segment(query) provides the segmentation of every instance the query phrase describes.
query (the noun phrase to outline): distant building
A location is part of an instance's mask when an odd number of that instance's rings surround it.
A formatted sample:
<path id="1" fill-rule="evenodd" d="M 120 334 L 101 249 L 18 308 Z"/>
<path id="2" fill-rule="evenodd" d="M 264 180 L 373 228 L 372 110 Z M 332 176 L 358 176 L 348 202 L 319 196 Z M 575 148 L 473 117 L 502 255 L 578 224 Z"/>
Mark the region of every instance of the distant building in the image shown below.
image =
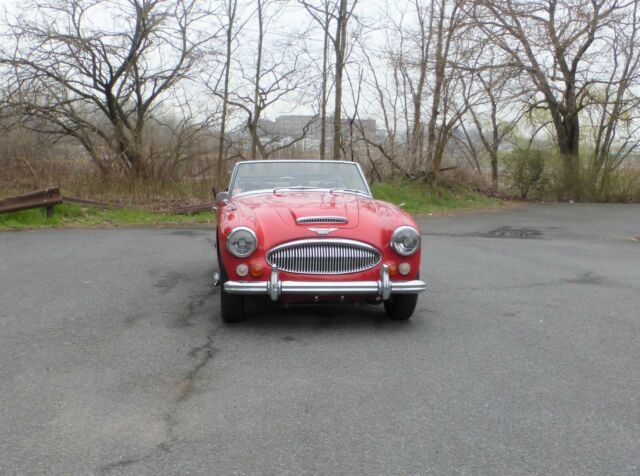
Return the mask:
<path id="1" fill-rule="evenodd" d="M 298 138 L 305 136 L 301 142 L 304 151 L 316 151 L 320 149 L 321 121 L 319 117 L 310 115 L 280 115 L 273 121 L 262 118 L 258 123 L 259 134 L 280 143 L 289 143 Z M 342 137 L 348 141 L 352 133 L 354 141 L 359 141 L 366 137 L 372 140 L 376 137 L 376 121 L 372 119 L 356 120 L 352 122 L 348 119 L 342 119 L 341 124 Z M 331 145 L 333 136 L 333 117 L 328 117 L 326 121 L 326 144 Z M 307 131 L 305 135 L 305 127 Z"/>

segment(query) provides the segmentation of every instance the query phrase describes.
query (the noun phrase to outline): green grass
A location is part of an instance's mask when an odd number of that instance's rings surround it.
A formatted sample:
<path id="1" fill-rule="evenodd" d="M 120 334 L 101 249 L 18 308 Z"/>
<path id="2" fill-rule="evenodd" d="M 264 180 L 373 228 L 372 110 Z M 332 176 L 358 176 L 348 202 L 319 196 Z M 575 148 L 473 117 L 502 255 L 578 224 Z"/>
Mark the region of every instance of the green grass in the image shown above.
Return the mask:
<path id="1" fill-rule="evenodd" d="M 135 209 L 103 209 L 95 207 L 86 207 L 74 204 L 63 204 L 55 207 L 55 212 L 53 218 L 47 219 L 45 209 L 36 209 L 0 215 L 0 229 L 18 229 L 51 227 L 134 226 L 185 225 L 204 224 L 214 224 L 214 212 L 205 212 L 192 215 L 179 215 L 164 213 L 158 213 Z"/>
<path id="2" fill-rule="evenodd" d="M 66 203 L 55 207 L 54 217 L 47 219 L 45 209 L 37 209 L 0 215 L 0 229 L 17 229 L 59 227 L 162 226 L 173 225 L 177 226 L 207 224 L 213 224 L 215 219 L 213 212 L 207 212 L 190 215 L 179 215 L 146 211 L 139 209 L 105 209 Z M 490 198 L 462 189 L 431 188 L 421 183 L 374 183 L 371 189 L 376 198 L 397 204 L 405 203 L 404 209 L 411 213 L 435 213 L 466 209 L 494 207 L 503 204 L 501 200 Z"/>
<path id="3" fill-rule="evenodd" d="M 396 204 L 405 203 L 403 209 L 411 213 L 434 213 L 466 209 L 483 208 L 500 206 L 503 201 L 478 194 L 465 189 L 434 188 L 418 182 L 405 183 L 401 182 L 393 183 L 374 183 L 371 188 L 374 196 L 379 199 Z"/>

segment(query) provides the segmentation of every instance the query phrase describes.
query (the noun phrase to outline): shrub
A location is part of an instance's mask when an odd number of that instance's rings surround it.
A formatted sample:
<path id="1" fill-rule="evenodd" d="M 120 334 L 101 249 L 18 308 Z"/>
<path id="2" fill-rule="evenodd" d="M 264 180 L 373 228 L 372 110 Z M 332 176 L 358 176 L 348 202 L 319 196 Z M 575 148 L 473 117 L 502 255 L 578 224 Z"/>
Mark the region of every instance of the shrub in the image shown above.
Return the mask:
<path id="1" fill-rule="evenodd" d="M 549 184 L 549 176 L 546 170 L 546 155 L 542 150 L 528 149 L 518 149 L 506 156 L 504 160 L 505 166 L 504 175 L 510 189 L 517 192 L 522 199 L 526 199 L 532 191 L 539 195 L 545 191 Z"/>

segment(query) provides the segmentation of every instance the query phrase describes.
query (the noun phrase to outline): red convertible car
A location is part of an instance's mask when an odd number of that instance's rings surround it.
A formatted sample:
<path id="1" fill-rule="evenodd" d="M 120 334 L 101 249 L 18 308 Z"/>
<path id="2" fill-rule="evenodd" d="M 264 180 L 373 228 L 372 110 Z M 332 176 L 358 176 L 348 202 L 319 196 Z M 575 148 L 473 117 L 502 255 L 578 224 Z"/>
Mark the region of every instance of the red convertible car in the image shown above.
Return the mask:
<path id="1" fill-rule="evenodd" d="M 263 296 L 280 303 L 357 302 L 382 303 L 389 317 L 398 320 L 410 319 L 416 306 L 418 294 L 426 289 L 425 283 L 419 279 L 421 236 L 415 221 L 397 206 L 373 199 L 363 172 L 357 163 L 344 161 L 267 160 L 239 162 L 234 168 L 228 191 L 217 194 L 217 249 L 220 271 L 216 280 L 221 286 L 221 314 L 224 321 L 233 322 L 243 320 L 245 296 Z"/>

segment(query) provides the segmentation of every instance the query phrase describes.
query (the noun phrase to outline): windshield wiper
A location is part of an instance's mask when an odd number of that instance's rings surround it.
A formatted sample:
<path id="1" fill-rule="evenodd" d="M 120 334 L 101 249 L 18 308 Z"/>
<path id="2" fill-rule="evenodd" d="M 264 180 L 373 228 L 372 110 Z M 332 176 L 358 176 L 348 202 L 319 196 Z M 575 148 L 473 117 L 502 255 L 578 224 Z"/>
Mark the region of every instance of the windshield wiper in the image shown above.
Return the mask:
<path id="1" fill-rule="evenodd" d="M 330 188 L 330 193 L 334 193 L 334 191 L 339 191 L 355 193 L 360 194 L 367 196 L 369 195 L 367 193 L 360 190 L 345 188 L 332 188 L 331 190 Z"/>

